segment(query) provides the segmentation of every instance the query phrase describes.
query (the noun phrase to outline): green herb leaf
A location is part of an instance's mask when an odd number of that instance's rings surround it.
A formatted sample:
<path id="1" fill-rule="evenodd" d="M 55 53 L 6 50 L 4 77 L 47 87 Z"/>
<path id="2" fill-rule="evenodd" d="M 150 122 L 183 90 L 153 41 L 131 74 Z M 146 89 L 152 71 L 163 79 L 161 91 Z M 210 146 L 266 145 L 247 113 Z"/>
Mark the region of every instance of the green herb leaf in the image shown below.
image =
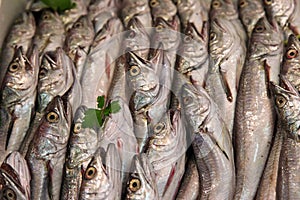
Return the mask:
<path id="1" fill-rule="evenodd" d="M 110 103 L 111 114 L 112 113 L 116 113 L 120 111 L 121 109 L 121 108 L 118 101 L 114 101 Z"/>
<path id="2" fill-rule="evenodd" d="M 85 128 L 90 128 L 97 127 L 101 127 L 103 123 L 101 117 L 101 111 L 96 109 L 88 109 L 87 111 L 86 109 L 84 120 L 83 118 L 82 127 Z"/>
<path id="3" fill-rule="evenodd" d="M 97 107 L 99 108 L 103 108 L 105 103 L 105 97 L 103 96 L 98 96 L 97 101 L 98 102 Z"/>
<path id="4" fill-rule="evenodd" d="M 42 2 L 50 7 L 55 10 L 61 12 L 65 10 L 73 8 L 76 5 L 70 0 L 41 0 Z"/>

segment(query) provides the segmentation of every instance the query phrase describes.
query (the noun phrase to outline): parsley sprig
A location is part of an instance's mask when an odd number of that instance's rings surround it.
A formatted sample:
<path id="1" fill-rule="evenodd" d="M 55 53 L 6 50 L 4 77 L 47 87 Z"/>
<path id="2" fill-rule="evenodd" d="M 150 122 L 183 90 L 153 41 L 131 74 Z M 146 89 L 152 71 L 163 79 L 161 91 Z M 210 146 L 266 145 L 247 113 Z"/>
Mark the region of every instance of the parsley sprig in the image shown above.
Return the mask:
<path id="1" fill-rule="evenodd" d="M 57 11 L 61 12 L 72 8 L 76 5 L 70 0 L 41 0 L 42 2 L 48 6 L 56 11 Z"/>

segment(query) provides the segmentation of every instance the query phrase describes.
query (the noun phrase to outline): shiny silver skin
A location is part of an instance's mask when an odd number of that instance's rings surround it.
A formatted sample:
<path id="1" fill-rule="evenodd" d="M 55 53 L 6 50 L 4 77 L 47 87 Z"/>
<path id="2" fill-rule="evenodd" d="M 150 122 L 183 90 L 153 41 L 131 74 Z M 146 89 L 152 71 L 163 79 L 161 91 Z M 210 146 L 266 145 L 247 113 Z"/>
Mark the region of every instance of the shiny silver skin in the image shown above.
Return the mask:
<path id="1" fill-rule="evenodd" d="M 109 88 L 112 81 L 113 76 L 115 67 L 115 61 L 119 55 L 119 51 L 121 43 L 121 39 L 119 36 L 123 29 L 121 21 L 117 18 L 111 18 L 102 28 L 96 35 L 89 52 L 88 56 L 81 78 L 81 83 L 83 95 L 83 99 L 82 103 L 88 107 L 96 108 L 96 101 L 97 97 L 103 95 L 107 98 Z"/>
<path id="2" fill-rule="evenodd" d="M 0 106 L 6 109 L 6 113 L 11 116 L 9 117 L 10 121 L 5 121 L 10 125 L 9 131 L 5 133 L 5 145 L 0 147 L 3 148 L 9 152 L 13 151 L 18 150 L 22 142 L 29 127 L 30 121 L 34 111 L 35 106 L 36 90 L 38 78 L 39 67 L 38 58 L 39 60 L 38 51 L 35 45 L 30 51 L 27 57 L 23 52 L 22 47 L 17 48 L 13 58 L 9 65 L 5 74 L 3 82 L 1 86 L 1 95 Z M 0 155 L 1 161 L 2 161 L 6 154 Z M 5 125 L 1 123 L 1 126 L 5 126 Z"/>
<path id="3" fill-rule="evenodd" d="M 185 170 L 185 152 L 187 148 L 186 139 L 186 131 L 181 116 L 181 112 L 178 110 L 169 110 L 163 116 L 159 122 L 155 125 L 150 133 L 151 137 L 150 137 L 145 151 L 152 166 L 155 174 L 155 178 L 158 189 L 158 194 L 161 199 L 174 199 L 177 193 L 177 191 Z"/>
<path id="4" fill-rule="evenodd" d="M 235 117 L 233 135 L 233 142 L 235 149 L 236 177 L 237 179 L 234 199 L 250 199 L 254 198 L 265 165 L 267 161 L 267 156 L 270 150 L 270 146 L 274 132 L 275 120 L 275 113 L 272 100 L 270 97 L 269 82 L 272 81 L 278 83 L 278 78 L 280 66 L 280 62 L 282 55 L 282 33 L 275 22 L 270 24 L 265 17 L 259 20 L 253 30 L 248 49 L 249 50 L 240 81 L 236 104 Z"/>
<path id="5" fill-rule="evenodd" d="M 250 38 L 252 31 L 255 25 L 259 19 L 265 15 L 265 13 L 262 1 L 260 0 L 238 0 L 238 9 L 240 18 L 245 28 L 249 38 Z"/>
<path id="6" fill-rule="evenodd" d="M 1 53 L 0 68 L 2 72 L 5 72 L 9 64 L 13 57 L 16 48 L 20 46 L 22 46 L 24 54 L 25 53 L 26 54 L 31 44 L 33 36 L 34 36 L 36 28 L 35 20 L 33 14 L 30 12 L 23 12 L 15 19 L 6 37 L 1 49 Z M 3 79 L 3 77 L 5 73 L 0 73 L 0 83 L 2 83 Z"/>
<path id="7" fill-rule="evenodd" d="M 101 154 L 100 147 L 94 154 L 92 159 L 85 170 L 80 191 L 79 199 L 86 200 L 114 200 L 121 199 L 121 173 L 119 169 L 121 163 L 120 156 L 114 144 L 109 144 L 106 153 L 105 161 L 101 158 Z"/>
<path id="8" fill-rule="evenodd" d="M 286 46 L 283 58 L 281 70 L 281 74 L 287 77 L 287 78 L 295 88 L 299 91 L 300 91 L 300 83 L 299 79 L 300 75 L 299 71 L 300 67 L 300 53 L 299 55 L 300 49 L 300 43 L 298 39 L 295 35 L 291 34 L 289 37 L 288 42 Z"/>
<path id="9" fill-rule="evenodd" d="M 83 176 L 82 171 L 83 170 L 85 171 L 92 158 L 98 147 L 98 134 L 99 130 L 95 128 L 83 128 L 82 125 L 85 115 L 85 113 L 88 108 L 84 106 L 80 106 L 77 110 L 74 117 L 72 124 L 66 157 L 64 172 L 63 182 L 61 191 L 61 195 L 62 199 L 79 199 L 79 194 L 80 188 Z"/>
<path id="10" fill-rule="evenodd" d="M 65 30 L 64 25 L 61 19 L 57 13 L 46 9 L 47 10 L 43 10 L 41 15 L 37 23 L 36 33 L 35 34 L 33 40 L 33 44 L 37 45 L 40 55 L 48 51 L 55 51 L 57 47 L 63 47 L 65 38 Z"/>
<path id="11" fill-rule="evenodd" d="M 172 0 L 150 0 L 149 3 L 150 9 L 151 7 L 151 12 L 153 19 L 154 22 L 155 20 L 156 22 L 157 18 L 161 18 L 165 20 L 166 21 L 173 20 L 173 19 L 176 15 L 177 11 L 177 7 L 176 6 L 173 2 Z"/>
<path id="12" fill-rule="evenodd" d="M 121 18 L 123 23 L 125 27 L 127 27 L 130 20 L 135 17 L 142 23 L 145 28 L 149 28 L 152 27 L 152 19 L 148 0 L 124 0 L 122 1 Z"/>
<path id="13" fill-rule="evenodd" d="M 120 1 L 118 0 L 92 0 L 89 6 L 88 7 L 88 14 L 89 18 L 93 20 L 94 19 L 99 15 L 103 15 L 112 16 L 110 17 L 116 16 L 116 13 L 120 6 Z"/>
<path id="14" fill-rule="evenodd" d="M 144 153 L 139 154 L 141 155 L 137 155 L 133 157 L 131 168 L 132 169 L 127 183 L 126 194 L 126 200 L 140 200 L 144 199 L 147 200 L 154 200 L 159 199 L 158 195 L 157 186 L 155 180 L 155 175 L 153 169 L 153 168 L 146 154 Z"/>
<path id="15" fill-rule="evenodd" d="M 176 197 L 176 200 L 184 200 L 188 199 L 193 200 L 197 200 L 198 196 L 199 196 L 200 184 L 199 180 L 200 180 L 198 171 L 197 166 L 194 155 L 191 155 L 188 159 L 186 164 L 186 168 L 185 173 L 183 177 L 179 188 L 178 193 Z"/>
<path id="16" fill-rule="evenodd" d="M 0 187 L 1 185 L 0 194 L 0 198 L 3 199 L 11 199 L 26 200 L 30 200 L 30 175 L 26 160 L 24 158 L 20 153 L 16 152 L 13 152 L 7 156 L 5 160 L 2 164 L 0 168 Z"/>
<path id="17" fill-rule="evenodd" d="M 73 24 L 72 28 L 70 28 L 66 34 L 66 38 L 65 42 L 64 49 L 69 57 L 73 60 L 76 68 L 76 77 L 80 80 L 85 63 L 90 47 L 94 39 L 95 34 L 94 32 L 94 28 L 91 20 L 85 15 L 86 16 L 82 16 Z"/>
<path id="18" fill-rule="evenodd" d="M 185 83 L 182 88 L 180 102 L 181 100 L 182 107 L 188 127 L 187 131 L 190 135 L 197 165 L 198 171 L 200 175 L 200 184 L 199 199 L 232 199 L 233 197 L 235 185 L 235 170 L 233 153 L 233 149 L 229 132 L 219 113 L 218 109 L 216 105 L 204 89 L 200 87 L 196 88 L 190 83 Z"/>
<path id="19" fill-rule="evenodd" d="M 71 123 L 71 108 L 69 103 L 62 97 L 56 96 L 51 102 L 46 109 L 45 114 L 31 142 L 25 158 L 28 162 L 31 175 L 31 180 L 30 184 L 31 188 L 31 199 L 51 199 L 58 200 L 60 196 L 60 191 L 63 175 L 63 166 L 65 162 L 65 158 Z"/>
<path id="20" fill-rule="evenodd" d="M 296 199 L 300 198 L 299 188 L 300 184 L 300 177 L 298 172 L 300 168 L 300 161 L 299 154 L 300 150 L 299 135 L 299 128 L 298 124 L 300 123 L 299 119 L 300 103 L 300 97 L 298 92 L 289 81 L 286 77 L 280 77 L 283 83 L 281 87 L 275 84 L 272 84 L 275 105 L 279 121 L 282 125 L 283 142 L 280 156 L 278 177 L 277 182 L 277 199 Z"/>
<path id="21" fill-rule="evenodd" d="M 213 21 L 212 19 L 210 23 L 209 56 L 210 54 L 209 68 L 206 79 L 205 84 L 205 88 L 210 96 L 214 99 L 220 110 L 220 113 L 225 122 L 230 133 L 232 135 L 235 105 L 239 81 L 246 55 L 246 44 L 243 37 L 242 38 L 236 30 L 233 22 L 232 21 L 220 18 L 215 18 Z"/>

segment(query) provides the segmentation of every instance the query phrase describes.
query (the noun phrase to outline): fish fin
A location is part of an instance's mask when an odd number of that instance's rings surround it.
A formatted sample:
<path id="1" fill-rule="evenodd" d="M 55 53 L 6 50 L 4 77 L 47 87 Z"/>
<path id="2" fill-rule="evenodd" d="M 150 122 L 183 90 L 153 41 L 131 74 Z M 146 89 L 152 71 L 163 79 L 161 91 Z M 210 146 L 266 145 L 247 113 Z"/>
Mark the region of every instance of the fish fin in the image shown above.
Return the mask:
<path id="1" fill-rule="evenodd" d="M 264 67 L 265 75 L 266 84 L 265 82 L 267 90 L 267 95 L 269 99 L 271 98 L 270 81 L 270 68 L 272 68 L 268 65 L 266 60 L 264 60 L 264 65 L 263 63 Z"/>
<path id="2" fill-rule="evenodd" d="M 219 67 L 219 71 L 221 82 L 223 86 L 223 88 L 224 90 L 228 101 L 231 102 L 233 101 L 233 97 L 229 84 L 227 80 L 226 72 L 223 72 L 221 69 L 221 67 Z"/>

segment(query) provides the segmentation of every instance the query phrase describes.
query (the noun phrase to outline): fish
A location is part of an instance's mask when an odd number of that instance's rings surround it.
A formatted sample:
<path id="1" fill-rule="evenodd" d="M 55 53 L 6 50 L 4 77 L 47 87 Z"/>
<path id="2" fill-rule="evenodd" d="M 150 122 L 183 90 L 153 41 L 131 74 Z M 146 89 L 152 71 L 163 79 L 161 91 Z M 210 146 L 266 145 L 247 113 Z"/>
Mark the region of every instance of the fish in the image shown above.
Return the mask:
<path id="1" fill-rule="evenodd" d="M 268 22 L 267 18 L 263 17 L 258 21 L 253 30 L 252 36 L 249 44 L 247 57 L 245 62 L 240 81 L 237 95 L 233 135 L 233 141 L 235 152 L 236 176 L 236 186 L 234 199 L 249 199 L 254 198 L 268 157 L 275 126 L 275 112 L 270 94 L 269 83 L 271 80 L 275 83 L 279 82 L 278 78 L 280 67 L 280 62 L 282 57 L 283 41 L 282 32 L 276 23 Z"/>
<path id="2" fill-rule="evenodd" d="M 109 144 L 106 151 L 105 156 L 105 160 L 101 158 L 101 152 L 99 148 L 95 153 L 92 159 L 84 172 L 82 183 L 80 191 L 79 199 L 86 200 L 84 199 L 107 200 L 114 200 L 121 199 L 121 173 L 118 168 L 121 166 L 121 162 L 119 154 L 114 144 Z"/>
<path id="3" fill-rule="evenodd" d="M 173 2 L 172 0 L 150 0 L 149 3 L 151 9 L 151 13 L 153 18 L 153 22 L 157 20 L 157 18 L 161 18 L 166 21 L 173 20 L 174 16 L 176 16 L 177 11 L 177 7 L 176 6 Z"/>
<path id="4" fill-rule="evenodd" d="M 190 138 L 196 161 L 200 179 L 199 198 L 202 199 L 232 199 L 234 194 L 235 182 L 235 170 L 233 152 L 233 148 L 229 132 L 224 122 L 219 113 L 217 105 L 213 101 L 203 87 L 196 87 L 187 82 L 182 85 L 180 103 L 182 106 L 182 111 L 184 114 L 185 121 L 187 122 L 187 134 Z"/>
<path id="5" fill-rule="evenodd" d="M 156 185 L 157 183 L 159 197 L 162 199 L 174 199 L 177 193 L 178 188 L 182 178 L 185 171 L 185 152 L 187 148 L 186 139 L 186 131 L 181 116 L 181 112 L 178 110 L 168 110 L 163 116 L 159 122 L 154 126 L 150 134 L 151 136 L 149 139 L 145 152 L 153 168 L 155 175 Z"/>
<path id="6" fill-rule="evenodd" d="M 1 71 L 5 72 L 6 71 L 9 64 L 13 58 L 15 52 L 15 49 L 21 46 L 25 55 L 28 51 L 30 47 L 32 40 L 33 37 L 35 33 L 36 27 L 35 19 L 32 13 L 28 11 L 29 12 L 23 12 L 16 18 L 11 26 L 9 31 L 6 36 L 3 44 L 1 50 L 1 54 L 0 61 Z M 5 73 L 0 73 L 0 83 L 4 82 L 3 81 L 3 77 Z"/>
<path id="7" fill-rule="evenodd" d="M 62 181 L 63 169 L 69 136 L 71 121 L 71 109 L 70 104 L 66 101 L 65 97 L 56 96 L 47 107 L 44 115 L 37 129 L 31 142 L 25 157 L 28 163 L 31 175 L 31 180 L 30 184 L 31 190 L 31 199 L 51 199 L 58 200 L 60 197 L 60 189 Z"/>
<path id="8" fill-rule="evenodd" d="M 153 168 L 146 154 L 142 153 L 134 156 L 132 162 L 131 168 L 131 172 L 129 178 L 127 182 L 126 195 L 126 200 L 144 199 L 146 200 L 155 199 L 159 199 L 157 186 L 155 180 L 155 175 L 153 171 Z"/>
<path id="9" fill-rule="evenodd" d="M 194 155 L 191 155 L 188 159 L 187 163 L 186 164 L 186 168 L 185 173 L 182 179 L 178 193 L 176 197 L 176 200 L 184 200 L 186 199 L 195 200 L 198 198 L 199 194 L 200 184 L 199 180 L 200 180 L 198 171 Z"/>
<path id="10" fill-rule="evenodd" d="M 38 53 L 36 46 L 33 46 L 27 56 L 23 52 L 22 47 L 17 48 L 13 58 L 9 65 L 5 74 L 3 82 L 1 86 L 0 103 L 0 107 L 3 107 L 5 111 L 4 118 L 10 120 L 5 122 L 9 124 L 8 132 L 4 133 L 6 135 L 5 142 L 5 146 L 1 147 L 9 152 L 18 150 L 22 142 L 29 127 L 30 121 L 34 113 L 35 105 L 35 101 L 37 90 L 36 91 L 39 70 Z M 1 126 L 7 126 L 3 124 L 1 122 Z M 0 160 L 3 161 L 2 156 L 6 154 L 2 155 Z"/>
<path id="11" fill-rule="evenodd" d="M 81 78 L 80 82 L 82 87 L 82 104 L 92 108 L 96 107 L 96 100 L 98 96 L 103 96 L 107 97 L 109 88 L 112 81 L 113 76 L 115 67 L 115 62 L 119 56 L 119 51 L 121 43 L 121 39 L 120 34 L 123 30 L 123 26 L 121 22 L 118 18 L 111 18 L 105 25 L 96 35 L 94 40 L 91 46 Z"/>
<path id="12" fill-rule="evenodd" d="M 97 18 L 99 19 L 100 16 L 116 17 L 117 16 L 117 12 L 120 7 L 120 2 L 117 0 L 92 0 L 89 6 L 88 7 L 88 14 L 89 18 L 93 20 Z"/>
<path id="13" fill-rule="evenodd" d="M 36 32 L 33 38 L 33 44 L 37 46 L 39 50 L 40 55 L 48 51 L 55 51 L 57 47 L 63 47 L 65 39 L 65 30 L 64 25 L 62 21 L 57 12 L 52 11 L 47 9 L 46 9 L 44 10 L 43 10 L 39 19 L 37 22 Z"/>
<path id="14" fill-rule="evenodd" d="M 300 43 L 297 37 L 293 34 L 291 34 L 288 39 L 288 43 L 287 43 L 283 57 L 281 69 L 281 74 L 287 77 L 287 78 L 298 91 L 300 91 L 300 85 L 299 78 L 300 74 L 298 71 L 300 68 L 300 57 L 299 53 L 300 47 Z"/>
<path id="15" fill-rule="evenodd" d="M 99 132 L 98 128 L 83 128 L 82 125 L 86 112 L 88 108 L 85 106 L 80 106 L 77 110 L 75 114 L 74 118 L 72 122 L 71 131 L 68 143 L 64 172 L 64 176 L 63 181 L 61 192 L 61 197 L 64 199 L 78 199 L 79 197 L 80 188 L 83 176 L 82 170 L 86 170 L 89 163 L 91 162 L 92 158 L 98 147 Z"/>
<path id="16" fill-rule="evenodd" d="M 78 80 L 80 80 L 87 56 L 89 52 L 90 47 L 94 39 L 95 34 L 93 25 L 91 21 L 86 14 L 85 16 L 81 16 L 73 25 L 72 28 L 70 28 L 66 34 L 66 38 L 65 42 L 64 49 L 69 57 L 73 60 L 76 68 L 76 76 Z"/>
<path id="17" fill-rule="evenodd" d="M 274 95 L 274 102 L 279 122 L 282 126 L 282 131 L 281 133 L 283 138 L 281 151 L 280 154 L 278 175 L 277 182 L 277 194 L 276 198 L 281 199 L 295 199 L 300 198 L 298 189 L 300 185 L 298 172 L 300 160 L 298 155 L 299 151 L 299 140 L 300 142 L 298 123 L 299 125 L 299 117 L 298 117 L 300 108 L 299 105 L 300 97 L 298 92 L 287 78 L 281 75 L 282 86 L 281 87 L 274 83 L 272 83 L 272 87 Z"/>
<path id="18" fill-rule="evenodd" d="M 208 73 L 205 82 L 205 88 L 210 96 L 212 97 L 220 109 L 221 115 L 225 122 L 227 126 L 230 133 L 232 134 L 234 115 L 235 105 L 239 81 L 242 70 L 244 63 L 247 49 L 246 44 L 241 36 L 236 32 L 234 24 L 230 21 L 225 19 L 220 18 L 216 18 L 210 22 L 209 49 L 209 54 L 210 56 Z"/>
<path id="19" fill-rule="evenodd" d="M 251 36 L 251 34 L 254 27 L 258 20 L 265 15 L 265 13 L 262 1 L 258 0 L 238 0 L 238 9 L 241 21 L 243 24 L 246 30 L 249 39 Z"/>

